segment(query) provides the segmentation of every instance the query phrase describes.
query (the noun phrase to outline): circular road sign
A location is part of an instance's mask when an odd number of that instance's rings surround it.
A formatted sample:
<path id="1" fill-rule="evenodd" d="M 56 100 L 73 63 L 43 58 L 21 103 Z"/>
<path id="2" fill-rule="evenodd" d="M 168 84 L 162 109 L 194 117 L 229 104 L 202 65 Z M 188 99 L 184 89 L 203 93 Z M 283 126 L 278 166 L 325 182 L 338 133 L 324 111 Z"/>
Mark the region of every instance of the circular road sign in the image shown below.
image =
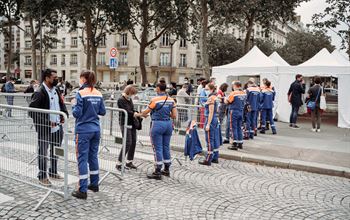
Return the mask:
<path id="1" fill-rule="evenodd" d="M 116 57 L 118 52 L 118 50 L 114 47 L 113 46 L 110 50 L 110 56 L 112 57 Z"/>

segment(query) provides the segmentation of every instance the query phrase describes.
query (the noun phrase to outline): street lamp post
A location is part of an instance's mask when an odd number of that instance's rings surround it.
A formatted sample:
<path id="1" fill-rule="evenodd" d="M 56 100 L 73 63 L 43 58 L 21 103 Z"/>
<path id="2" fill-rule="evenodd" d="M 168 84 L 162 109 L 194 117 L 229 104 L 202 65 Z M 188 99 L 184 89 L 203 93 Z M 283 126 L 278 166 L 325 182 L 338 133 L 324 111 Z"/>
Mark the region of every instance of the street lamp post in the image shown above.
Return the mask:
<path id="1" fill-rule="evenodd" d="M 170 72 L 169 81 L 171 81 L 171 77 L 173 73 L 173 45 L 174 45 L 176 40 L 174 39 L 170 39 L 171 52 L 170 57 Z"/>
<path id="2" fill-rule="evenodd" d="M 39 22 L 40 34 L 40 73 L 43 69 L 43 65 L 42 60 L 43 62 L 42 51 L 42 7 L 41 2 L 43 1 L 39 0 L 39 6 L 40 16 L 39 20 L 40 18 Z"/>

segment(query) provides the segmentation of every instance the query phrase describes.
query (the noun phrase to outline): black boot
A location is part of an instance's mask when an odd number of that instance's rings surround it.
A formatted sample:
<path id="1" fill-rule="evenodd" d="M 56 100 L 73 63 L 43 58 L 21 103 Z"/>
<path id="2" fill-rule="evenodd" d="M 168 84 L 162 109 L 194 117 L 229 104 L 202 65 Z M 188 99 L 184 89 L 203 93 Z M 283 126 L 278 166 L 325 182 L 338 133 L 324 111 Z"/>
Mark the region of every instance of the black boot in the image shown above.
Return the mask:
<path id="1" fill-rule="evenodd" d="M 161 175 L 169 177 L 170 175 L 170 171 L 165 169 L 161 171 Z"/>
<path id="2" fill-rule="evenodd" d="M 238 150 L 237 147 L 237 143 L 233 143 L 232 146 L 228 147 L 228 149 L 233 150 Z"/>
<path id="3" fill-rule="evenodd" d="M 161 172 L 159 171 L 155 171 L 151 174 L 149 174 L 146 176 L 150 179 L 161 180 L 162 178 Z"/>
<path id="4" fill-rule="evenodd" d="M 81 192 L 77 190 L 72 192 L 72 196 L 78 198 L 78 199 L 82 199 L 86 200 L 87 198 L 87 193 L 85 192 Z"/>
<path id="5" fill-rule="evenodd" d="M 201 165 L 211 166 L 211 163 L 205 160 L 200 160 L 197 162 Z"/>
<path id="6" fill-rule="evenodd" d="M 94 192 L 99 192 L 99 186 L 95 186 L 90 184 L 89 186 L 88 184 L 88 189 Z"/>
<path id="7" fill-rule="evenodd" d="M 218 164 L 219 162 L 219 160 L 218 159 L 214 159 L 210 162 Z"/>
<path id="8" fill-rule="evenodd" d="M 239 149 L 243 149 L 243 143 L 238 143 L 237 148 Z"/>
<path id="9" fill-rule="evenodd" d="M 278 131 L 274 130 L 272 131 L 273 135 L 276 135 L 278 133 L 276 132 Z"/>
<path id="10" fill-rule="evenodd" d="M 137 169 L 137 167 L 131 162 L 127 163 L 126 162 L 126 167 L 130 168 L 131 169 Z"/>
<path id="11" fill-rule="evenodd" d="M 228 138 L 227 140 L 226 138 L 223 142 L 223 144 L 228 144 L 229 142 Z"/>
<path id="12" fill-rule="evenodd" d="M 265 128 L 262 128 L 260 131 L 261 134 L 265 134 Z"/>

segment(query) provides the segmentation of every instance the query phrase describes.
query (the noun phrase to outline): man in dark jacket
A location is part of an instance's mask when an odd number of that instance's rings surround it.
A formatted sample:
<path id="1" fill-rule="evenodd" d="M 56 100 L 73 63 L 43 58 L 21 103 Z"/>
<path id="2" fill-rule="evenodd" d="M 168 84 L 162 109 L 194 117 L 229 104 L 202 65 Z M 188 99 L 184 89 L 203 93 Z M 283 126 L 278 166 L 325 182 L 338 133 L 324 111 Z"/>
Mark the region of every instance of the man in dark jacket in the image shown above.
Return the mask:
<path id="1" fill-rule="evenodd" d="M 297 74 L 296 76 L 296 80 L 292 83 L 288 92 L 288 99 L 292 106 L 292 111 L 290 117 L 290 127 L 296 129 L 297 129 L 300 127 L 296 125 L 299 109 L 303 104 L 302 98 L 302 94 L 305 94 L 305 83 L 301 74 Z"/>
<path id="2" fill-rule="evenodd" d="M 38 178 L 41 184 L 49 187 L 52 183 L 49 181 L 48 176 L 53 179 L 63 179 L 57 172 L 57 156 L 54 155 L 54 146 L 61 146 L 63 135 L 62 123 L 63 125 L 65 119 L 61 116 L 56 114 L 49 114 L 34 112 L 30 112 L 30 115 L 33 120 L 38 136 L 38 165 L 39 169 Z M 42 72 L 42 84 L 32 96 L 29 107 L 42 109 L 59 111 L 64 112 L 68 117 L 68 112 L 66 106 L 65 106 L 63 97 L 60 92 L 56 87 L 58 80 L 57 74 L 55 70 L 47 69 Z M 49 144 L 50 146 L 50 158 L 51 166 L 47 175 L 47 156 Z"/>

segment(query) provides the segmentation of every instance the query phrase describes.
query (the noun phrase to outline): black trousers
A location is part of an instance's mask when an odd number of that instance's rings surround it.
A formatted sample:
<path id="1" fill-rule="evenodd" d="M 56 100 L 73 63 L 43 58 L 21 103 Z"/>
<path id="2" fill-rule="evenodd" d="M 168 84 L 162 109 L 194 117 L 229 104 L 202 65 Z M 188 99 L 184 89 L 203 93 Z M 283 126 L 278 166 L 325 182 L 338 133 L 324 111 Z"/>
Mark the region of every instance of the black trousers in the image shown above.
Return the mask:
<path id="1" fill-rule="evenodd" d="M 127 138 L 126 139 L 126 146 L 125 153 L 127 156 L 126 160 L 132 161 L 134 158 L 135 151 L 136 145 L 136 130 L 135 128 L 127 129 L 127 133 L 126 137 L 124 137 L 124 127 L 122 124 L 120 127 L 122 132 L 123 138 Z M 121 149 L 118 160 L 120 161 L 118 162 L 122 162 L 122 149 Z"/>
<path id="2" fill-rule="evenodd" d="M 38 132 L 38 164 L 39 170 L 38 177 L 39 179 L 43 179 L 47 178 L 47 173 L 48 149 L 50 146 L 50 153 L 49 157 L 50 161 L 50 165 L 49 174 L 57 174 L 57 161 L 58 157 L 54 155 L 54 147 L 57 146 L 61 146 L 62 141 L 63 137 L 63 130 L 61 125 L 60 128 L 57 132 L 51 133 L 48 129 L 42 130 Z"/>

